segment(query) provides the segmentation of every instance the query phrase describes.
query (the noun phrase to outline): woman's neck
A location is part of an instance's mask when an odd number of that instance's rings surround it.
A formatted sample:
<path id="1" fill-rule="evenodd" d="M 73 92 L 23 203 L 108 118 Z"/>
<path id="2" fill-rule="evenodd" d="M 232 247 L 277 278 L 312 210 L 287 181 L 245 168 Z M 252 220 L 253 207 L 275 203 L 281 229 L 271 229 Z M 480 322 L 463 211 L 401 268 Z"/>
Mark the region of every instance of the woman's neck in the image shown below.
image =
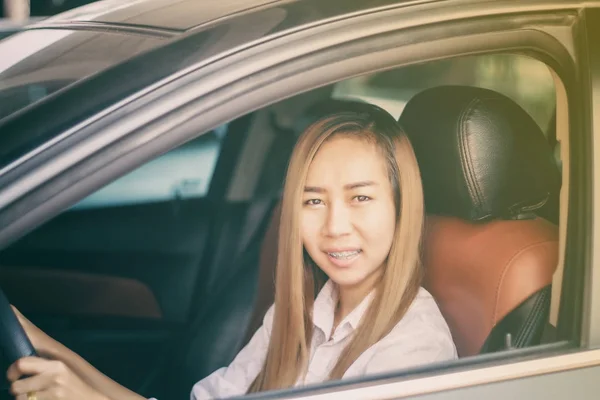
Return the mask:
<path id="1" fill-rule="evenodd" d="M 347 288 L 338 286 L 338 302 L 337 313 L 341 317 L 340 320 L 344 318 L 356 308 L 368 294 L 370 292 L 370 288 L 367 290 L 359 290 L 360 288 Z"/>
<path id="2" fill-rule="evenodd" d="M 349 314 L 358 306 L 373 289 L 380 276 L 380 273 L 374 273 L 358 284 L 352 285 L 337 285 L 338 295 L 338 302 L 334 317 L 334 328 Z"/>

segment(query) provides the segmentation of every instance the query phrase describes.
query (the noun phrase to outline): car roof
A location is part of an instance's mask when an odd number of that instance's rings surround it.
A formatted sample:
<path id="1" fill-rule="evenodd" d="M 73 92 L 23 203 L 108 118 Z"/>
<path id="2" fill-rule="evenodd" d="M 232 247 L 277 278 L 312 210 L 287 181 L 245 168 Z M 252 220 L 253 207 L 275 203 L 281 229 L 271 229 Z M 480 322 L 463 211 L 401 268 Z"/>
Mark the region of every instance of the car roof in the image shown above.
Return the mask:
<path id="1" fill-rule="evenodd" d="M 408 0 L 347 0 L 343 1 L 299 0 L 222 0 L 210 2 L 195 0 L 104 0 L 75 9 L 27 26 L 24 30 L 0 41 L 0 51 L 4 56 L 0 60 L 0 101 L 0 120 L 61 88 L 125 62 L 141 54 L 183 39 L 189 43 L 186 54 L 180 52 L 178 57 L 170 56 L 172 66 L 185 67 L 185 63 L 201 53 L 204 47 L 210 47 L 211 51 L 222 51 L 276 32 L 291 30 L 305 25 L 354 13 L 386 6 L 402 4 Z M 195 40 L 191 36 L 203 36 L 204 31 L 219 29 L 223 32 L 213 35 L 211 46 L 205 46 L 206 40 L 200 37 Z M 164 75 L 154 58 L 148 62 L 157 77 Z M 6 97 L 19 92 L 20 102 L 9 102 Z M 433 0 L 414 0 L 410 3 L 429 3 Z"/>
<path id="2" fill-rule="evenodd" d="M 86 5 L 23 27 L 23 31 L 0 41 L 0 53 L 7 56 L 0 58 L 0 88 L 12 87 L 20 81 L 15 76 L 41 68 L 48 70 L 51 64 L 55 70 L 64 69 L 63 60 L 67 60 L 72 65 L 75 58 L 79 63 L 73 81 L 121 63 L 136 55 L 177 40 L 182 36 L 199 32 L 215 26 L 229 24 L 233 27 L 227 36 L 252 37 L 254 31 L 270 26 L 264 33 L 294 29 L 305 24 L 380 7 L 405 3 L 409 0 L 346 0 L 342 1 L 300 0 L 222 0 L 209 2 L 198 0 L 131 0 L 127 2 L 120 0 L 105 0 Z M 414 0 L 410 3 L 428 3 L 448 0 Z M 260 13 L 259 17 L 249 20 L 243 17 Z M 92 63 L 88 61 L 88 57 L 98 62 Z M 85 64 L 88 68 L 79 68 Z"/>
<path id="3" fill-rule="evenodd" d="M 122 0 L 103 0 L 61 14 L 46 20 L 46 23 L 58 24 L 63 23 L 96 23 L 141 26 L 183 31 L 214 21 L 258 8 L 273 8 L 286 4 L 298 2 L 302 0 L 223 0 L 213 1 L 191 0 L 131 0 L 126 3 Z M 409 1 L 405 0 L 327 0 L 313 10 L 318 13 L 320 8 L 325 7 L 338 10 L 339 14 L 343 14 L 350 9 L 354 11 L 389 4 L 396 4 Z"/>
<path id="4" fill-rule="evenodd" d="M 48 19 L 47 22 L 56 23 L 88 22 L 114 24 L 121 24 L 152 27 L 184 31 L 204 23 L 246 10 L 265 5 L 282 2 L 271 0 L 222 0 L 216 1 L 180 0 L 132 0 L 128 2 L 121 0 L 105 0 L 89 4 Z"/>
<path id="5" fill-rule="evenodd" d="M 0 134 L 3 144 L 0 154 L 0 168 L 96 113 L 144 89 L 160 80 L 219 55 L 260 42 L 268 38 L 356 15 L 390 8 L 419 6 L 436 7 L 438 3 L 452 3 L 452 0 L 221 0 L 209 3 L 199 0 L 132 0 L 125 4 L 120 0 L 105 0 L 67 12 L 34 25 L 21 33 L 0 41 L 0 54 L 11 55 L 0 59 L 0 101 L 3 90 L 19 90 L 23 97 L 20 103 L 4 101 L 5 112 L 0 106 Z M 51 42 L 40 48 L 22 38 L 28 34 L 38 34 Z M 456 4 L 491 3 L 497 0 L 454 0 Z M 5 49 L 11 44 L 17 54 L 25 50 L 26 56 L 19 59 Z M 34 86 L 41 78 L 46 79 L 41 88 Z M 72 71 L 74 75 L 66 77 L 62 74 Z"/>

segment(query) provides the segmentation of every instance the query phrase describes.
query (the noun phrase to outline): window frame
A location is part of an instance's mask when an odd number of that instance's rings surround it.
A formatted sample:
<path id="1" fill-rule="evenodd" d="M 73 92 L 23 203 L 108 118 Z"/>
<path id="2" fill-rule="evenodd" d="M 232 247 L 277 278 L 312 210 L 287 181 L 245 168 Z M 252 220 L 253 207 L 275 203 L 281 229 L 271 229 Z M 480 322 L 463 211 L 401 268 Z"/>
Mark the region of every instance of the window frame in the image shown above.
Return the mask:
<path id="1" fill-rule="evenodd" d="M 94 139 L 110 137 L 109 143 L 78 143 L 70 148 L 81 151 L 86 158 L 72 160 L 78 168 L 68 168 L 68 162 L 58 166 L 56 159 L 46 159 L 42 165 L 54 173 L 49 183 L 34 178 L 24 186 L 22 176 L 32 176 L 37 169 L 26 170 L 27 163 L 23 164 L 20 179 L 0 190 L 0 196 L 11 191 L 13 198 L 0 204 L 0 246 L 11 242 L 76 200 L 149 160 L 223 123 L 292 95 L 354 76 L 439 59 L 466 55 L 510 52 L 526 54 L 546 63 L 561 77 L 571 101 L 579 91 L 576 75 L 576 67 L 569 41 L 553 27 L 544 32 L 540 19 L 559 24 L 562 19 L 575 18 L 575 10 L 566 8 L 563 14 L 533 13 L 525 6 L 517 18 L 509 12 L 474 20 L 468 19 L 440 22 L 432 26 L 420 26 L 419 18 L 412 18 L 408 27 L 390 20 L 399 10 L 381 11 L 387 22 L 383 33 L 374 34 L 366 22 L 375 20 L 378 15 L 361 16 L 333 22 L 341 43 L 333 47 L 317 28 L 289 36 L 299 41 L 299 46 L 290 46 L 289 41 L 278 38 L 183 75 L 149 94 L 139 102 L 124 103 L 114 112 L 83 126 L 74 133 Z M 530 366 L 532 362 L 545 363 L 553 359 L 562 360 L 565 370 L 583 365 L 582 357 L 600 366 L 600 352 L 573 348 L 569 343 L 560 342 L 552 345 L 460 360 L 446 365 L 377 376 L 286 391 L 285 396 L 338 396 L 340 386 L 372 395 L 375 387 L 383 388 L 385 382 L 395 385 L 413 381 L 418 377 L 440 377 L 451 372 L 470 374 L 499 363 Z M 589 206 L 591 198 L 584 190 L 587 182 L 580 175 L 584 175 L 588 161 L 585 157 L 579 168 L 572 168 L 572 177 L 580 182 L 577 202 L 570 200 L 569 237 L 585 237 L 591 227 L 575 204 Z M 590 266 L 584 253 L 577 258 L 575 249 L 566 255 L 568 260 L 583 260 L 579 268 L 565 268 L 575 272 L 565 275 L 564 287 L 580 283 L 581 270 Z M 583 120 L 575 100 L 569 103 L 572 132 L 578 132 Z M 579 341 L 580 323 L 576 331 L 564 333 L 566 338 Z M 482 5 L 475 8 L 472 15 L 488 15 L 488 9 Z M 312 53 L 306 47 L 306 39 L 312 35 Z M 563 291 L 563 299 L 572 299 L 572 291 Z M 581 305 L 575 301 L 575 314 L 580 315 Z M 286 47 L 293 48 L 294 56 L 281 50 Z M 571 320 L 565 316 L 561 321 L 563 325 Z M 490 379 L 511 379 L 505 375 Z M 580 140 L 577 149 L 588 142 Z M 83 174 L 87 179 L 73 179 Z M 483 383 L 481 378 L 470 383 Z M 135 113 L 126 115 L 133 108 Z M 570 146 L 574 154 L 576 146 Z"/>
<path id="2" fill-rule="evenodd" d="M 600 8 L 586 9 L 582 14 L 581 34 L 578 43 L 581 56 L 580 78 L 582 83 L 580 95 L 584 98 L 581 128 L 578 132 L 571 127 L 571 159 L 581 159 L 571 163 L 579 170 L 571 171 L 571 179 L 576 179 L 584 196 L 596 199 L 600 198 L 600 183 L 597 178 L 600 174 L 600 164 L 594 161 L 600 159 L 600 51 L 595 40 L 600 34 Z M 570 201 L 569 215 L 575 212 L 574 207 L 580 207 L 585 211 L 579 213 L 577 223 L 590 225 L 589 235 L 570 239 L 580 240 L 591 250 L 587 261 L 591 265 L 578 278 L 583 288 L 583 293 L 569 292 L 566 299 L 561 299 L 561 309 L 567 310 L 574 305 L 582 304 L 583 310 L 581 318 L 582 330 L 581 334 L 582 345 L 592 348 L 600 348 L 600 319 L 592 317 L 600 314 L 600 213 L 594 211 L 594 199 L 587 203 L 578 198 L 576 203 Z M 571 102 L 569 112 L 573 112 Z M 577 291 L 571 286 L 570 291 Z M 564 312 L 561 316 L 566 317 Z"/>

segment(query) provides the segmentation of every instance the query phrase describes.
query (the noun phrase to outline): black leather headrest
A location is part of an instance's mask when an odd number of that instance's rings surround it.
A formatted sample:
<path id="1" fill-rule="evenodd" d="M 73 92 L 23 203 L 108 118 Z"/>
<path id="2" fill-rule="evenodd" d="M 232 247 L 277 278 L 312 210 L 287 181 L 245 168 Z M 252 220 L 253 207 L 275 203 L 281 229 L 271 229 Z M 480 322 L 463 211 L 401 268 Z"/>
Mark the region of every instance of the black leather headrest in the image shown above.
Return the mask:
<path id="1" fill-rule="evenodd" d="M 406 131 L 414 147 L 422 175 L 427 213 L 454 216 L 473 221 L 495 218 L 521 218 L 544 206 L 550 197 L 557 196 L 560 189 L 560 175 L 550 147 L 536 122 L 519 106 L 509 98 L 493 91 L 480 88 L 457 86 L 444 86 L 426 90 L 413 97 L 407 104 L 400 118 L 400 123 Z"/>

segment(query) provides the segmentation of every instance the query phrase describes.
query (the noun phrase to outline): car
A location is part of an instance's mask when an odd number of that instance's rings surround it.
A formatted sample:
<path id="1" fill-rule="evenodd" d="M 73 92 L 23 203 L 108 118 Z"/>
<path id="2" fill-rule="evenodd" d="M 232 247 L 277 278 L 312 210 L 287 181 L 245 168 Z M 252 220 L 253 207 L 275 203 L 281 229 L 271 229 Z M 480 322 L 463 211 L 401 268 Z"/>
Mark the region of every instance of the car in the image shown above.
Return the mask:
<path id="1" fill-rule="evenodd" d="M 104 0 L 35 23 L 0 41 L 0 284 L 10 302 L 49 334 L 68 345 L 109 376 L 138 393 L 163 400 L 186 398 L 194 382 L 231 361 L 253 332 L 272 299 L 278 204 L 288 159 L 298 133 L 320 113 L 350 100 L 371 101 L 398 117 L 413 140 L 423 174 L 428 221 L 424 250 L 425 280 L 449 324 L 461 358 L 455 361 L 279 391 L 254 394 L 246 398 L 368 399 L 595 398 L 600 370 L 600 336 L 599 223 L 595 205 L 600 109 L 600 2 L 575 0 L 452 0 L 238 1 Z M 475 119 L 453 120 L 445 113 L 465 98 Z M 482 241 L 443 226 L 450 222 L 472 229 Z M 477 168 L 466 177 L 456 172 L 473 160 Z M 453 137 L 467 142 L 458 155 Z M 451 208 L 453 203 L 470 200 L 466 209 Z M 448 192 L 435 192 L 441 181 Z"/>

